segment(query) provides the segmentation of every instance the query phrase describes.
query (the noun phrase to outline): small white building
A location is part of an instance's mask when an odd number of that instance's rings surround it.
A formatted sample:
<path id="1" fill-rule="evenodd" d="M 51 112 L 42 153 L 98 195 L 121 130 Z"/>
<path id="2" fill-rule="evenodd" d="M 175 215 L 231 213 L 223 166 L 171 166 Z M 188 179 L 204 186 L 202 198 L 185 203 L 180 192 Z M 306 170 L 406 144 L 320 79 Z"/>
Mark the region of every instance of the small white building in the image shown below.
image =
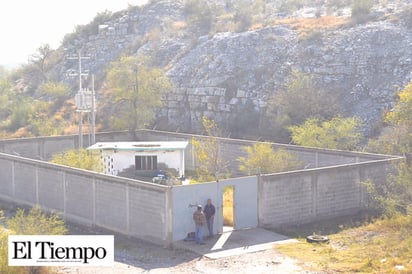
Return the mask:
<path id="1" fill-rule="evenodd" d="M 159 166 L 166 166 L 167 168 L 176 170 L 179 177 L 184 176 L 185 170 L 185 150 L 188 144 L 188 141 L 180 141 L 170 142 L 167 141 L 163 142 L 99 142 L 89 147 L 88 150 L 96 150 L 100 151 L 102 160 L 104 167 L 104 173 L 107 174 L 115 175 L 124 170 L 134 166 L 136 171 L 153 171 L 161 169 Z"/>

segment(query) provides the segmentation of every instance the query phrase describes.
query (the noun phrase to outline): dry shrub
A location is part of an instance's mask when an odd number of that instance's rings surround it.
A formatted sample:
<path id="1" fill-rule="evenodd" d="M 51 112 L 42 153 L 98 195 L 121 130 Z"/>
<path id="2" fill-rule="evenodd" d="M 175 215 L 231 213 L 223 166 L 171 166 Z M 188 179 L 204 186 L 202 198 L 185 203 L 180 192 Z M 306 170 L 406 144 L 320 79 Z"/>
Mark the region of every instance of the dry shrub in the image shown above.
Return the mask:
<path id="1" fill-rule="evenodd" d="M 349 22 L 348 18 L 331 16 L 322 16 L 324 17 L 308 18 L 291 18 L 276 20 L 272 22 L 272 25 L 279 25 L 284 24 L 289 25 L 296 30 L 301 34 L 309 33 L 314 30 L 325 29 L 337 28 L 341 27 L 345 25 Z"/>

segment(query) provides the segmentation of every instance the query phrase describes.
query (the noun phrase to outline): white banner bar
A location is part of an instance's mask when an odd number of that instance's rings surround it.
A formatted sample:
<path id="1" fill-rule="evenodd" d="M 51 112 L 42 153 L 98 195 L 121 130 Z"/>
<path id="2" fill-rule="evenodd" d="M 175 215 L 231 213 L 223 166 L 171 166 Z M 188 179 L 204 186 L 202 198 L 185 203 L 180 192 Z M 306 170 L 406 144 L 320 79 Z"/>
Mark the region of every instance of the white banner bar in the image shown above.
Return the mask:
<path id="1" fill-rule="evenodd" d="M 114 262 L 114 235 L 22 235 L 8 235 L 8 260 L 9 266 L 113 266 Z"/>

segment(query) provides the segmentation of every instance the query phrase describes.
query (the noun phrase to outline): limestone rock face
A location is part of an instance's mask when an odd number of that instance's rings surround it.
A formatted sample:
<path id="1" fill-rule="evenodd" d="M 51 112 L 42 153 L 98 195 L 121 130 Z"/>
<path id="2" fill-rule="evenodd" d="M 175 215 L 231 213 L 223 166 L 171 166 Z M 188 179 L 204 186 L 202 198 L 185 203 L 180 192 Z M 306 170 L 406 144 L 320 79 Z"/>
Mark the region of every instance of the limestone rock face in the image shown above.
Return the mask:
<path id="1" fill-rule="evenodd" d="M 85 61 L 84 66 L 103 76 L 108 63 L 123 54 L 150 54 L 157 65 L 165 68 L 174 85 L 173 91 L 165 97 L 165 107 L 160 111 L 157 128 L 190 132 L 199 132 L 201 117 L 205 115 L 214 119 L 229 132 L 240 132 L 245 128 L 256 133 L 267 104 L 267 99 L 283 88 L 290 73 L 295 70 L 311 74 L 314 78 L 317 88 L 335 94 L 341 99 L 340 103 L 345 115 L 355 115 L 360 117 L 364 123 L 366 134 L 370 131 L 374 124 L 381 119 L 382 111 L 391 109 L 395 102 L 394 92 L 412 80 L 412 30 L 401 21 L 390 20 L 388 16 L 377 16 L 389 11 L 377 8 L 376 19 L 360 24 L 348 24 L 340 28 L 320 29 L 313 35 L 302 38 L 298 30 L 287 24 L 270 24 L 256 29 L 238 32 L 193 33 L 193 29 L 188 24 L 188 18 L 184 11 L 184 1 L 153 1 L 148 5 L 118 13 L 109 20 L 100 23 L 91 35 L 80 35 L 66 42 L 63 46 L 69 51 L 81 50 L 90 54 L 92 58 Z M 76 69 L 77 63 L 72 60 L 64 60 L 55 67 L 61 73 L 70 69 Z M 390 11 L 394 13 L 403 11 L 390 6 Z M 402 7 L 410 7 L 412 3 L 405 1 Z M 304 16 L 310 16 L 307 8 Z"/>

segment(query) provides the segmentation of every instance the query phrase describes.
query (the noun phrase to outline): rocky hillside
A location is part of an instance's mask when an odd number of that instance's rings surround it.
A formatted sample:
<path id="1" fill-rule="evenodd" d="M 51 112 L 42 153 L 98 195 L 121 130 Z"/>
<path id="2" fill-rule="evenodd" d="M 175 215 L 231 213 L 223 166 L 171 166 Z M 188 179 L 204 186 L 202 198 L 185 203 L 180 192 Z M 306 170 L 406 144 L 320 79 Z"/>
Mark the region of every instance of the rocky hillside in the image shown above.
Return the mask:
<path id="1" fill-rule="evenodd" d="M 92 57 L 83 61 L 83 67 L 95 72 L 103 85 L 104 76 L 108 63 L 123 54 L 143 54 L 152 56 L 158 66 L 164 67 L 174 84 L 174 90 L 165 98 L 166 105 L 159 114 L 156 128 L 189 132 L 199 131 L 200 120 L 203 115 L 213 118 L 228 131 L 238 135 L 242 128 L 259 135 L 261 130 L 259 123 L 264 115 L 268 98 L 283 88 L 292 71 L 299 71 L 312 75 L 318 89 L 339 96 L 344 115 L 361 117 L 367 134 L 381 118 L 382 111 L 391 109 L 395 101 L 395 91 L 412 80 L 412 1 L 383 1 L 373 6 L 370 13 L 360 20 L 355 20 L 351 15 L 350 5 L 328 5 L 318 1 L 279 1 L 250 1 L 242 7 L 236 7 L 236 1 L 207 1 L 207 12 L 188 6 L 187 2 L 159 0 L 140 7 L 131 7 L 127 10 L 113 14 L 100 14 L 88 25 L 78 29 L 76 33 L 67 35 L 62 46 L 67 54 L 79 51 Z M 67 71 L 77 69 L 77 60 L 62 59 L 53 69 L 55 76 L 65 81 L 76 81 L 66 78 Z M 100 106 L 109 103 L 100 98 Z M 286 6 L 292 3 L 296 6 Z"/>

